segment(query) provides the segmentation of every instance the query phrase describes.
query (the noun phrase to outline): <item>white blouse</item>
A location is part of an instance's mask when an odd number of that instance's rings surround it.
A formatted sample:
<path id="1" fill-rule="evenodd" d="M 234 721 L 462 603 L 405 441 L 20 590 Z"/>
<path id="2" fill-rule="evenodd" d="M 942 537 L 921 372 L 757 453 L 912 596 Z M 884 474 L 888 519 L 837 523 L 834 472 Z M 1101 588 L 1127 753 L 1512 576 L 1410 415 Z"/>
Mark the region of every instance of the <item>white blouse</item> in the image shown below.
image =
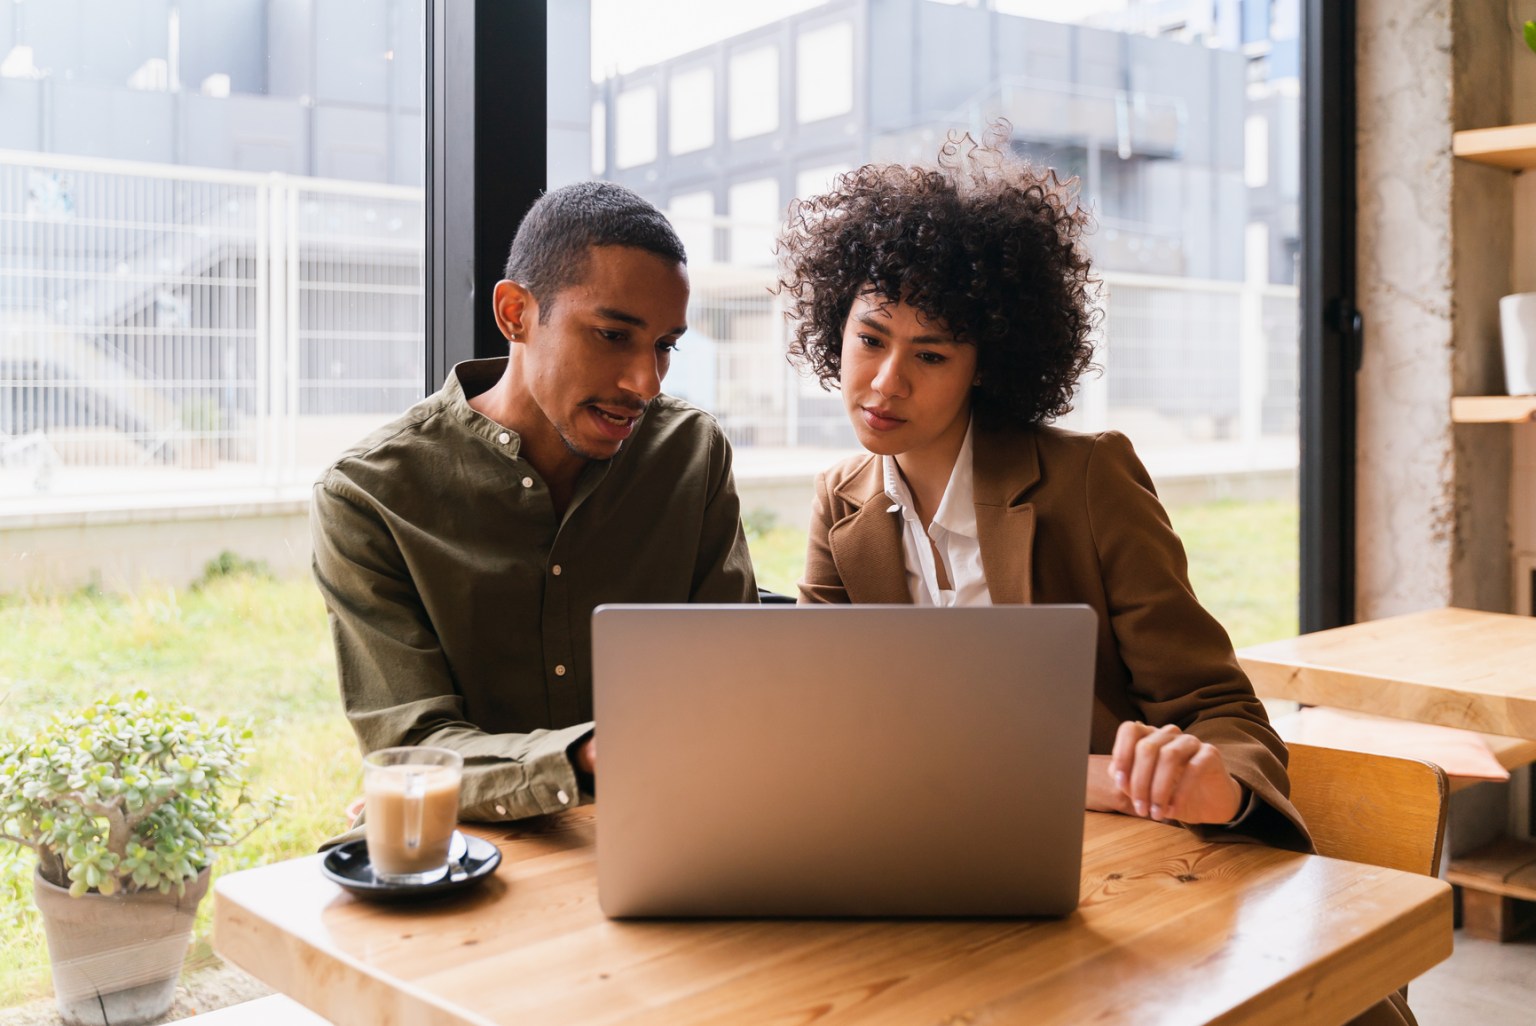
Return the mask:
<path id="1" fill-rule="evenodd" d="M 886 493 L 893 503 L 888 511 L 903 519 L 903 546 L 908 588 L 914 605 L 949 606 L 988 606 L 992 603 L 983 568 L 974 505 L 974 476 L 972 462 L 972 426 L 968 428 L 938 508 L 925 534 L 909 489 L 893 457 L 881 456 Z M 951 588 L 941 590 L 935 563 L 936 549 Z"/>

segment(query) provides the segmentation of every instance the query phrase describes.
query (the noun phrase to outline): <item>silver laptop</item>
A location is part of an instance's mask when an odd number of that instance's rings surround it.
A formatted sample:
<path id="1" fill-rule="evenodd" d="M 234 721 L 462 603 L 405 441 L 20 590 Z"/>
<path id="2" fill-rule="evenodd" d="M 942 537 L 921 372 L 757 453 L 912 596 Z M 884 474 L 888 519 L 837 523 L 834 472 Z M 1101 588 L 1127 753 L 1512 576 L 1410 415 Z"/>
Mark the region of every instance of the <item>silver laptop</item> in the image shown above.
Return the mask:
<path id="1" fill-rule="evenodd" d="M 596 847 L 600 906 L 611 917 L 884 916 L 1058 916 L 1072 911 L 1078 900 L 1097 615 L 1087 606 L 1010 606 L 946 609 L 899 606 L 651 606 L 599 606 L 593 620 L 594 698 L 600 753 Z"/>

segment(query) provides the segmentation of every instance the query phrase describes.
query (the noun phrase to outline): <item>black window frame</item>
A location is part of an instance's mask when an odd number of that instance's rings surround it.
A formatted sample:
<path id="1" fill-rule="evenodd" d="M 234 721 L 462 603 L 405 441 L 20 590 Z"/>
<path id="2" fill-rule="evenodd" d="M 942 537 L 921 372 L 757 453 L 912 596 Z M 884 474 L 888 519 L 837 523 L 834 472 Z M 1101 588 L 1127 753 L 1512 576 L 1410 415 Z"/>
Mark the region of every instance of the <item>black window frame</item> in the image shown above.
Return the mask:
<path id="1" fill-rule="evenodd" d="M 507 342 L 497 330 L 488 305 L 518 223 L 547 185 L 547 0 L 425 0 L 425 80 L 426 139 L 425 386 L 428 393 L 440 388 L 453 365 L 464 360 L 505 355 Z"/>
<path id="2" fill-rule="evenodd" d="M 1306 0 L 1302 9 L 1302 125 L 1300 409 L 1300 563 L 1299 626 L 1303 634 L 1355 621 L 1355 557 L 1356 378 L 1360 363 L 1364 327 L 1355 301 L 1356 182 L 1355 177 L 1355 3 L 1351 0 Z"/>

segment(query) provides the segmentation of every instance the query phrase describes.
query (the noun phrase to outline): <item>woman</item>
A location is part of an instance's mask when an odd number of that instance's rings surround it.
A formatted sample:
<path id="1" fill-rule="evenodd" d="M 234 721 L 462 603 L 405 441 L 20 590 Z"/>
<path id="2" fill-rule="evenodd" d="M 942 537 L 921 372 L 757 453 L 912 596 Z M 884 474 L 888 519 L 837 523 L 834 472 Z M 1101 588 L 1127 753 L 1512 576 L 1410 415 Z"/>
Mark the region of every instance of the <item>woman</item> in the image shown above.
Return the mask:
<path id="1" fill-rule="evenodd" d="M 1097 283 L 1079 241 L 1089 218 L 1055 175 L 1003 155 L 996 135 L 988 144 L 950 141 L 935 167 L 869 165 L 839 177 L 829 193 L 796 203 L 780 241 L 783 290 L 796 325 L 790 354 L 830 388 L 840 388 L 857 438 L 867 451 L 819 475 L 801 602 L 957 604 L 1085 603 L 1100 617 L 1087 807 L 1182 823 L 1209 838 L 1253 839 L 1302 850 L 1311 844 L 1288 795 L 1284 748 L 1239 666 L 1224 630 L 1197 602 L 1187 578 L 1185 554 L 1130 443 L 1118 433 L 1077 434 L 1047 424 L 1069 410 L 1077 378 L 1090 367 Z"/>

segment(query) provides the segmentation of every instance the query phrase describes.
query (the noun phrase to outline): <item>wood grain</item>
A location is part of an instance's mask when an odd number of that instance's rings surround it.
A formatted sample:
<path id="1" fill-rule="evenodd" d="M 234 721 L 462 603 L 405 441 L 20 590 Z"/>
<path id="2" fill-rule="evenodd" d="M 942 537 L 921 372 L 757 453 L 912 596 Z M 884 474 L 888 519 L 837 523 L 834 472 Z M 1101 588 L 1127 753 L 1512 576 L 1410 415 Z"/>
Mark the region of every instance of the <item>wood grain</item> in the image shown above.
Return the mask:
<path id="1" fill-rule="evenodd" d="M 1244 648 L 1237 654 L 1258 695 L 1528 739 L 1536 737 L 1536 617 L 1445 608 L 1372 621 Z"/>
<path id="2" fill-rule="evenodd" d="M 1509 169 L 1518 170 L 1536 167 L 1536 123 L 1457 131 L 1453 135 L 1453 154 L 1458 157 Z"/>
<path id="3" fill-rule="evenodd" d="M 588 1024 L 772 1023 L 776 1024 L 1005 1023 L 1340 1023 L 1451 954 L 1451 897 L 1442 882 L 1379 868 L 1248 845 L 1205 845 L 1184 829 L 1116 816 L 1087 813 L 1081 907 L 1063 920 L 819 920 L 611 921 L 596 906 L 593 809 L 588 808 L 501 829 L 475 829 L 501 847 L 505 860 L 493 881 L 471 893 L 414 907 L 375 905 L 353 899 L 320 876 L 317 856 L 224 876 L 216 884 L 215 945 L 219 953 L 340 1026 L 552 1022 Z"/>
<path id="4" fill-rule="evenodd" d="M 1523 423 L 1536 420 L 1536 396 L 1467 396 L 1452 398 L 1452 422 L 1457 423 Z"/>

